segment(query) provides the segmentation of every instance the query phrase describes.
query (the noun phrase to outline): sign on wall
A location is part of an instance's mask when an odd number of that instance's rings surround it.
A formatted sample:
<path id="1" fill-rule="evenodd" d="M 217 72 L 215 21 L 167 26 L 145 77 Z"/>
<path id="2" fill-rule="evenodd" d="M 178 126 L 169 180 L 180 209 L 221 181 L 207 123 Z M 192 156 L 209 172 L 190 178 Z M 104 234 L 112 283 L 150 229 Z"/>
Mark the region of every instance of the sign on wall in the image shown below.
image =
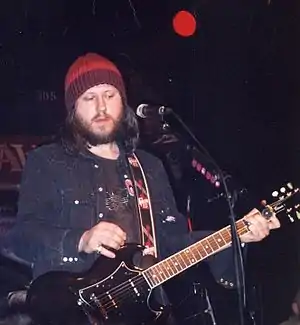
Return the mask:
<path id="1" fill-rule="evenodd" d="M 20 183 L 23 168 L 25 164 L 26 158 L 26 153 L 30 150 L 34 148 L 41 143 L 44 139 L 43 137 L 23 136 L 12 136 L 10 137 L 0 137 L 0 190 L 7 190 L 16 188 L 17 189 Z"/>

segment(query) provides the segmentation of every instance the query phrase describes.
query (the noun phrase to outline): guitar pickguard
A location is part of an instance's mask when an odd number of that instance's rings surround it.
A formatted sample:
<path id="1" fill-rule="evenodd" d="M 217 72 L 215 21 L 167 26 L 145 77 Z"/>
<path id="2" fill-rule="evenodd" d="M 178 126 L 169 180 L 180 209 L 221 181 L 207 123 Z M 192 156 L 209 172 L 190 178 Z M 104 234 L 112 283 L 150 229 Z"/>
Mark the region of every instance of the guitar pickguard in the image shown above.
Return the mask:
<path id="1" fill-rule="evenodd" d="M 151 290 L 146 280 L 140 271 L 129 268 L 125 262 L 121 262 L 117 269 L 107 277 L 98 282 L 78 290 L 78 304 L 89 311 L 93 313 L 95 317 L 99 318 L 99 317 L 109 323 L 113 323 L 126 320 L 126 323 L 134 325 L 136 320 L 139 320 L 144 319 L 145 323 L 153 318 L 157 318 L 160 314 L 160 310 L 153 310 L 150 303 Z"/>

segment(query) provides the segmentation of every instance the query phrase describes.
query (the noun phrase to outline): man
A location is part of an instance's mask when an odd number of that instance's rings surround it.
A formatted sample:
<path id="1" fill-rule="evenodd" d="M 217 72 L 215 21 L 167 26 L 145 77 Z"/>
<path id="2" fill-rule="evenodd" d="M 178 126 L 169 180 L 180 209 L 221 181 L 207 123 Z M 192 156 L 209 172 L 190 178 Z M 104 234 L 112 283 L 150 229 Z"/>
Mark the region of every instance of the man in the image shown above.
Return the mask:
<path id="1" fill-rule="evenodd" d="M 67 111 L 66 125 L 62 139 L 56 143 L 39 147 L 28 154 L 20 192 L 17 223 L 3 244 L 3 251 L 11 252 L 32 264 L 34 278 L 51 270 L 68 270 L 74 272 L 88 270 L 99 255 L 114 259 L 118 250 L 126 243 L 147 243 L 144 254 L 153 254 L 162 259 L 198 240 L 203 234 L 195 232 L 189 235 L 185 218 L 178 213 L 171 189 L 165 172 L 160 161 L 152 155 L 136 149 L 139 133 L 136 119 L 132 110 L 128 107 L 124 83 L 121 74 L 115 65 L 107 59 L 96 54 L 88 54 L 77 59 L 69 69 L 65 81 L 65 100 Z M 279 227 L 279 220 L 274 216 L 267 222 L 256 209 L 245 216 L 250 231 L 241 237 L 242 242 L 260 241 L 268 235 L 270 230 Z M 137 167 L 141 164 L 141 175 L 145 175 L 144 185 L 132 174 L 133 167 Z M 153 220 L 144 227 L 144 214 L 152 210 Z M 218 255 L 228 254 L 229 249 Z"/>

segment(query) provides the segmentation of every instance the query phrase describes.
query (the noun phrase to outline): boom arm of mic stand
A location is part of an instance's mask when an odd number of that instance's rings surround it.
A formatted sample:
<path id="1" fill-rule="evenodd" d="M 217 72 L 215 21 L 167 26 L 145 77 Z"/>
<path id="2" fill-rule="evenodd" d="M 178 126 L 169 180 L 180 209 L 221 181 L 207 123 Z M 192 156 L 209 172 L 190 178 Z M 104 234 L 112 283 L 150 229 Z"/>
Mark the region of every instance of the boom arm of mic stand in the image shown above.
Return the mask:
<path id="1" fill-rule="evenodd" d="M 206 155 L 208 159 L 216 168 L 220 177 L 220 181 L 223 183 L 227 203 L 229 210 L 229 219 L 231 232 L 235 271 L 237 289 L 238 295 L 239 315 L 240 325 L 244 325 L 244 309 L 246 302 L 245 283 L 245 279 L 243 263 L 243 257 L 240 240 L 237 230 L 236 225 L 236 219 L 234 211 L 235 199 L 236 195 L 231 195 L 228 188 L 225 176 L 223 172 L 219 166 L 206 149 L 200 142 L 197 138 L 189 128 L 183 121 L 179 115 L 172 111 L 172 114 L 175 118 L 182 126 L 196 143 L 201 151 Z"/>

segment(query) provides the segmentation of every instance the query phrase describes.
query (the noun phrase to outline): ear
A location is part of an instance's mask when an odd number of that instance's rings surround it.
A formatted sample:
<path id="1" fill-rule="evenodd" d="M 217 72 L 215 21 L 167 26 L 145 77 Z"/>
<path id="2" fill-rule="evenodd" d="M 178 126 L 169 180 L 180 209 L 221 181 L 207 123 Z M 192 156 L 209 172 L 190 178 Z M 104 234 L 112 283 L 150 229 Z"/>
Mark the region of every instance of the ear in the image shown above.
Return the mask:
<path id="1" fill-rule="evenodd" d="M 299 308 L 298 304 L 294 302 L 293 304 L 292 302 L 292 308 L 293 312 L 295 315 L 299 315 Z"/>

